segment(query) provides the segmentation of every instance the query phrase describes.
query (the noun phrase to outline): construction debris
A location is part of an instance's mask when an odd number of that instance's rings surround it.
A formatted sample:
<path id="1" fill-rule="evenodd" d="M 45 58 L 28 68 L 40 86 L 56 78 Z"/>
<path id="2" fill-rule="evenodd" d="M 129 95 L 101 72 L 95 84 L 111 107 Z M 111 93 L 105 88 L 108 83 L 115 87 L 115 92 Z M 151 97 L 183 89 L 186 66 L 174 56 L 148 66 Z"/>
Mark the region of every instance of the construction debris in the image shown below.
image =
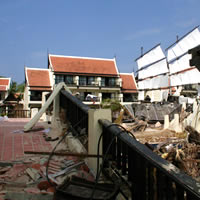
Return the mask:
<path id="1" fill-rule="evenodd" d="M 185 106 L 187 105 L 173 104 L 143 104 L 128 106 L 124 106 L 125 110 L 122 117 L 122 112 L 120 112 L 119 117 L 121 121 L 121 125 L 128 131 L 132 132 L 138 141 L 144 144 L 156 153 L 173 164 L 181 170 L 198 181 L 200 181 L 200 133 L 198 132 L 200 125 L 198 115 L 199 117 L 199 107 L 195 102 L 191 110 L 191 105 Z"/>
<path id="2" fill-rule="evenodd" d="M 0 198 L 3 197 L 6 199 L 18 200 L 19 199 L 32 199 L 31 196 L 37 194 L 37 197 L 34 196 L 34 199 L 53 199 L 53 193 L 55 192 L 55 188 L 46 180 L 46 169 L 48 157 L 44 155 L 38 155 L 31 158 L 26 156 L 20 163 L 11 162 L 3 165 L 1 161 L 0 172 L 0 185 L 1 189 Z M 59 185 L 63 183 L 68 177 L 69 173 L 78 177 L 82 177 L 83 173 L 88 174 L 83 177 L 89 180 L 94 180 L 93 175 L 89 172 L 88 167 L 83 167 L 86 165 L 84 161 L 80 161 L 75 157 L 72 159 L 68 159 L 71 157 L 62 155 L 63 156 L 56 156 L 49 162 L 48 171 L 48 176 L 50 180 Z M 45 160 L 45 162 L 38 162 L 41 160 Z M 87 170 L 84 172 L 85 168 Z M 79 172 L 82 171 L 82 173 Z"/>
<path id="3" fill-rule="evenodd" d="M 180 142 L 178 143 L 169 143 L 162 146 L 157 149 L 153 150 L 159 155 L 163 158 L 167 160 L 176 166 L 187 174 L 191 176 L 199 181 L 200 181 L 200 154 L 199 156 L 200 149 L 200 145 L 193 143 L 184 142 Z"/>

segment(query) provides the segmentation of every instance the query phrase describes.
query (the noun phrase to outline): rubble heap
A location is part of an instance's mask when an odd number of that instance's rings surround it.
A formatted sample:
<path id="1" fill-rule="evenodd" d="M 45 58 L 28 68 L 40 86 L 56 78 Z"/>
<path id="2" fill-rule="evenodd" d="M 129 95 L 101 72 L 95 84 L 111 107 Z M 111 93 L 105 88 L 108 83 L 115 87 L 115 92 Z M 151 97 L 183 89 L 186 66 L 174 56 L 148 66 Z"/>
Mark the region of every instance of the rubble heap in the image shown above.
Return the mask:
<path id="1" fill-rule="evenodd" d="M 48 176 L 51 181 L 49 183 L 46 178 L 46 168 L 48 160 L 48 156 L 30 155 L 32 156 L 27 156 L 21 160 L 17 161 L 9 162 L 0 162 L 0 199 L 18 200 L 25 199 L 33 199 L 33 194 L 35 199 L 45 199 L 49 200 L 53 199 L 53 197 L 55 190 L 55 186 L 60 185 L 68 178 L 75 176 L 88 180 L 93 181 L 94 179 L 87 166 L 83 160 L 78 160 L 77 158 L 68 156 L 56 156 L 49 162 L 48 171 Z"/>

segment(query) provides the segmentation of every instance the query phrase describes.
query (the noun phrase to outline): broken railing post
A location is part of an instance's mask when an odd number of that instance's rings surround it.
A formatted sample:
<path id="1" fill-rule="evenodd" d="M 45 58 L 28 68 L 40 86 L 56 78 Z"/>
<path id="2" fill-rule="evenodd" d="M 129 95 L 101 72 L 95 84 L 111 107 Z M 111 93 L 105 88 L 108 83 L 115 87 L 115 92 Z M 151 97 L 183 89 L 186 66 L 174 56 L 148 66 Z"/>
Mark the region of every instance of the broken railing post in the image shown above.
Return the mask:
<path id="1" fill-rule="evenodd" d="M 102 132 L 102 128 L 100 124 L 98 122 L 99 119 L 106 119 L 110 121 L 111 121 L 111 110 L 109 109 L 100 109 L 96 110 L 94 109 L 90 109 L 88 113 L 89 114 L 88 127 L 88 154 L 97 154 L 97 150 L 98 142 L 100 136 Z M 89 166 L 94 172 L 96 175 L 97 165 L 97 159 L 95 158 L 89 158 L 88 164 Z M 101 140 L 99 154 L 102 155 L 102 142 Z M 101 160 L 100 158 L 100 163 L 98 164 L 101 164 Z"/>
<path id="2" fill-rule="evenodd" d="M 67 87 L 64 82 L 62 82 L 58 84 L 54 89 L 52 93 L 49 98 L 48 98 L 46 102 L 36 115 L 24 126 L 24 131 L 29 131 L 37 122 L 41 117 L 42 115 L 47 109 L 53 101 L 55 98 L 59 93 L 62 88 L 63 88 L 69 92 L 71 93 L 71 92 Z"/>
<path id="3" fill-rule="evenodd" d="M 53 102 L 53 110 L 52 125 L 55 127 L 57 127 L 57 120 L 59 120 L 59 116 L 60 106 L 60 94 L 58 94 L 55 98 Z"/>
<path id="4" fill-rule="evenodd" d="M 47 92 L 42 92 L 42 107 L 44 105 L 46 101 L 45 102 L 46 99 L 46 95 L 49 93 Z M 46 120 L 47 116 L 46 118 L 46 112 L 44 112 L 41 117 L 45 122 Z"/>
<path id="5" fill-rule="evenodd" d="M 165 115 L 164 118 L 164 129 L 168 129 L 169 127 L 169 115 Z"/>

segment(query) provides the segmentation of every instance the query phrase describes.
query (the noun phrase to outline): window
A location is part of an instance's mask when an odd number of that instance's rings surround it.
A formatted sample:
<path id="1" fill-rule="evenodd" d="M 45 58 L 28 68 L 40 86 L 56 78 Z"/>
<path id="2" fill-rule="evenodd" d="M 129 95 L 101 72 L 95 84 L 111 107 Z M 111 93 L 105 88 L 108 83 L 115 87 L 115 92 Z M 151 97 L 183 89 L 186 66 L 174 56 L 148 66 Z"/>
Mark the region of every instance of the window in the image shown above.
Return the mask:
<path id="1" fill-rule="evenodd" d="M 87 85 L 87 78 L 84 76 L 80 76 L 79 79 L 79 85 Z"/>
<path id="2" fill-rule="evenodd" d="M 57 84 L 61 82 L 64 82 L 64 76 L 62 75 L 56 75 L 55 78 L 55 84 Z"/>
<path id="3" fill-rule="evenodd" d="M 42 101 L 42 91 L 31 91 L 30 100 L 33 101 Z"/>
<path id="4" fill-rule="evenodd" d="M 115 78 L 113 77 L 102 77 L 101 80 L 101 86 L 115 86 L 116 85 L 115 80 Z"/>
<path id="5" fill-rule="evenodd" d="M 95 78 L 93 77 L 88 77 L 88 85 L 94 85 L 95 81 Z"/>
<path id="6" fill-rule="evenodd" d="M 65 83 L 68 84 L 73 84 L 74 83 L 73 80 L 73 76 L 69 75 L 68 75 L 66 76 L 65 77 Z"/>
<path id="7" fill-rule="evenodd" d="M 115 86 L 115 78 L 109 78 L 109 86 Z"/>
<path id="8" fill-rule="evenodd" d="M 105 77 L 102 77 L 101 80 L 101 86 L 105 86 Z"/>
<path id="9" fill-rule="evenodd" d="M 193 90 L 192 85 L 185 85 L 184 89 L 185 87 L 185 90 Z"/>

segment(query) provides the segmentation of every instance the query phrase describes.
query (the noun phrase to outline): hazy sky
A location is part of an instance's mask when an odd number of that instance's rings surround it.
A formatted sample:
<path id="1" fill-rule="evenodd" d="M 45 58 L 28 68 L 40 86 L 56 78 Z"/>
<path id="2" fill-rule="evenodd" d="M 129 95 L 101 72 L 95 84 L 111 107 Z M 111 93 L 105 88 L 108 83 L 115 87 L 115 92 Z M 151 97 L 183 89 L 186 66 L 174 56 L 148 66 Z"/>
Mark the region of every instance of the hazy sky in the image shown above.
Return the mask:
<path id="1" fill-rule="evenodd" d="M 112 58 L 116 56 L 118 68 L 122 72 L 131 72 L 136 69 L 136 64 L 134 60 L 140 55 L 140 49 L 142 45 L 145 52 L 160 42 L 163 50 L 176 41 L 176 35 L 182 36 L 200 24 L 200 0 L 117 0 L 0 0 L 0 76 L 10 77 L 19 83 L 24 82 L 24 65 L 36 68 L 47 68 L 47 53 L 62 55 L 107 58 Z"/>

